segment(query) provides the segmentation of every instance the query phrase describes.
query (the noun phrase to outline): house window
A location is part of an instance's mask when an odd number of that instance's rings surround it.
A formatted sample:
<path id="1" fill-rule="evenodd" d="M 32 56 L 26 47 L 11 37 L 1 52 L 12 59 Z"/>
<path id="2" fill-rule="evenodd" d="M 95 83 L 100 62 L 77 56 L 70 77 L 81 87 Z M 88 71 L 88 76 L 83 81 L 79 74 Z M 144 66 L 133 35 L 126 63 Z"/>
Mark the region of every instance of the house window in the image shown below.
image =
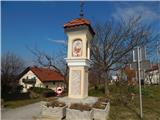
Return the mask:
<path id="1" fill-rule="evenodd" d="M 136 58 L 138 57 L 136 57 L 137 53 L 136 55 L 136 49 L 134 49 L 132 55 L 133 53 L 133 62 L 136 62 Z"/>

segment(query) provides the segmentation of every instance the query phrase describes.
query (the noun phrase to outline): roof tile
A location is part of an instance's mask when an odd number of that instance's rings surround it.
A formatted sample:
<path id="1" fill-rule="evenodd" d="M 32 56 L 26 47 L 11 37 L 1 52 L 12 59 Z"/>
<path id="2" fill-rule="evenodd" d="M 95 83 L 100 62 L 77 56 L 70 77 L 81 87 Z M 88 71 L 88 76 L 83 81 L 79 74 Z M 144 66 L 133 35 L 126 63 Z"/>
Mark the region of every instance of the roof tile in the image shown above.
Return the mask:
<path id="1" fill-rule="evenodd" d="M 51 81 L 64 80 L 64 77 L 59 73 L 54 70 L 47 68 L 42 68 L 34 67 L 30 67 L 30 70 L 43 82 L 47 81 Z"/>
<path id="2" fill-rule="evenodd" d="M 90 25 L 90 22 L 87 20 L 83 18 L 79 18 L 75 19 L 65 24 L 64 23 L 64 28 L 68 27 L 72 27 L 82 25 Z"/>

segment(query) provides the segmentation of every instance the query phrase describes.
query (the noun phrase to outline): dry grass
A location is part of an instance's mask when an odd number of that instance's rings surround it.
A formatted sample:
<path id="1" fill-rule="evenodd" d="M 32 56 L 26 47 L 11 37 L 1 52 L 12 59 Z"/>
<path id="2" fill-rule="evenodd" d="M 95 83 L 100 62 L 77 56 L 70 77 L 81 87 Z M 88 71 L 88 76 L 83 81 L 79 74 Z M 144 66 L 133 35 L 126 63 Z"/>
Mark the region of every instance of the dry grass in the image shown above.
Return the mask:
<path id="1" fill-rule="evenodd" d="M 63 102 L 59 102 L 61 101 L 54 100 L 54 101 L 47 103 L 46 106 L 48 107 L 52 106 L 50 107 L 64 107 L 66 104 Z"/>
<path id="2" fill-rule="evenodd" d="M 82 111 L 89 111 L 93 108 L 91 106 L 87 104 L 73 103 L 72 105 L 71 103 L 70 109 L 74 109 Z"/>
<path id="3" fill-rule="evenodd" d="M 106 97 L 99 97 L 97 102 L 95 104 L 94 103 L 92 107 L 95 108 L 101 109 L 105 109 L 106 105 L 106 103 L 110 100 Z"/>
<path id="4" fill-rule="evenodd" d="M 95 102 L 97 103 L 93 104 L 93 108 L 104 109 L 105 109 L 106 105 L 105 105 L 100 102 Z"/>

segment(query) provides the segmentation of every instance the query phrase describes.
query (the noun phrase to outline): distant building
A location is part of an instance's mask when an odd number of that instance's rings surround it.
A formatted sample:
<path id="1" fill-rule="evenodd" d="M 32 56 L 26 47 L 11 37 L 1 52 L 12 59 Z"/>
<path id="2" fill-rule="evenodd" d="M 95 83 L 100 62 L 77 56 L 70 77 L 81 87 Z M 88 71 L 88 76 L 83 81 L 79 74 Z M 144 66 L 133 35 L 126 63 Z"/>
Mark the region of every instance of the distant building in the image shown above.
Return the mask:
<path id="1" fill-rule="evenodd" d="M 118 76 L 119 75 L 112 75 L 110 80 L 110 84 L 115 83 L 113 82 L 118 82 L 119 81 Z"/>
<path id="2" fill-rule="evenodd" d="M 128 84 L 131 84 L 129 85 L 133 84 L 132 85 L 135 84 L 136 75 L 136 71 L 130 67 L 129 63 L 128 65 L 127 65 L 123 68 L 118 71 L 117 75 L 119 80 L 124 80 L 128 82 Z"/>
<path id="3" fill-rule="evenodd" d="M 136 75 L 136 71 L 132 69 L 128 66 L 127 65 L 124 69 L 124 73 L 126 74 L 127 78 L 128 81 L 132 81 L 135 80 Z"/>
<path id="4" fill-rule="evenodd" d="M 145 84 L 160 84 L 160 81 L 159 78 L 160 80 L 159 75 L 158 65 L 152 65 L 150 69 L 146 70 L 146 75 Z"/>
<path id="5" fill-rule="evenodd" d="M 21 92 L 27 92 L 28 89 L 32 87 L 37 87 L 48 88 L 53 90 L 57 90 L 55 89 L 60 86 L 60 87 L 64 87 L 65 83 L 64 85 L 64 77 L 59 73 L 52 69 L 46 68 L 30 67 L 26 68 L 19 76 L 19 84 L 23 86 L 23 91 Z"/>

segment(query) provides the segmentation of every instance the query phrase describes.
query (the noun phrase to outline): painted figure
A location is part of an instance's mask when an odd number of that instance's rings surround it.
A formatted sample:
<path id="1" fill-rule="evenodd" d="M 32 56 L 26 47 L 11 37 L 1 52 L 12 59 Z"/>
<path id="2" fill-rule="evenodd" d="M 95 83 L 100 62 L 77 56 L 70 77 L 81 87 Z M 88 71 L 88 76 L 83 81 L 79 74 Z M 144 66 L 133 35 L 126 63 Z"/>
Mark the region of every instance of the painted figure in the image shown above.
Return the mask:
<path id="1" fill-rule="evenodd" d="M 73 57 L 80 57 L 82 54 L 82 41 L 80 40 L 75 40 L 73 43 Z"/>

